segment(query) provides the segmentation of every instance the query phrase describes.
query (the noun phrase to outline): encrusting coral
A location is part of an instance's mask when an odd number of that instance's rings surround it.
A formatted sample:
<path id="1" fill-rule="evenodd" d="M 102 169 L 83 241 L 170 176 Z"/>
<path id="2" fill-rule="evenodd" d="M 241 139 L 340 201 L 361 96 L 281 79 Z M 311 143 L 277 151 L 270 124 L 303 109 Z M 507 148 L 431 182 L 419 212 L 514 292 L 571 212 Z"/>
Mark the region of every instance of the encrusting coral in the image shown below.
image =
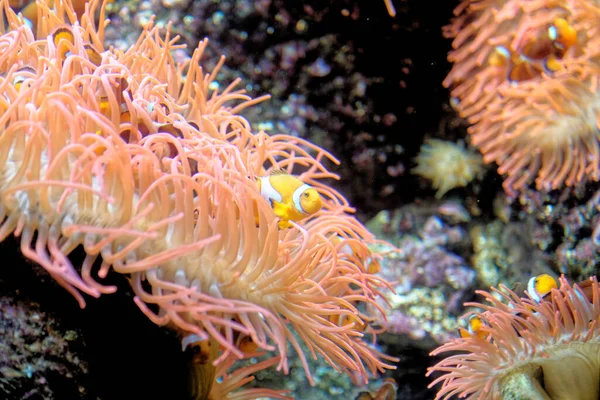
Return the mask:
<path id="1" fill-rule="evenodd" d="M 349 214 L 353 210 L 341 195 L 320 180 L 335 177 L 321 162 L 337 160 L 318 147 L 295 137 L 254 133 L 239 111 L 264 99 L 251 99 L 232 84 L 222 91 L 209 89 L 224 60 L 209 74 L 198 65 L 207 41 L 201 42 L 186 65 L 176 65 L 170 52 L 180 47 L 167 29 L 164 37 L 149 23 L 132 49 L 125 52 L 104 49 L 105 5 L 92 0 L 79 18 L 68 1 L 38 1 L 36 33 L 3 2 L 0 25 L 0 240 L 11 234 L 20 237 L 22 254 L 40 265 L 84 306 L 83 293 L 96 297 L 116 290 L 92 277 L 96 270 L 101 279 L 112 269 L 129 277 L 139 308 L 156 323 L 178 329 L 185 344 L 196 343 L 213 345 L 205 365 L 225 365 L 248 355 L 237 343 L 248 337 L 258 351 L 276 351 L 278 369 L 287 372 L 288 342 L 297 352 L 311 381 L 309 367 L 297 337 L 306 344 L 313 358 L 320 355 L 335 368 L 366 382 L 368 374 L 394 367 L 381 360 L 394 360 L 381 354 L 363 340 L 362 327 L 376 318 L 365 310 L 383 311 L 375 301 L 387 282 L 368 272 L 369 262 L 378 258 L 366 248 L 375 238 Z M 262 197 L 255 180 L 277 168 L 293 173 L 298 166 L 304 169 L 299 178 L 317 189 L 323 200 L 323 210 L 281 231 L 271 205 Z M 67 257 L 77 246 L 83 246 L 86 256 L 80 271 Z M 281 396 L 266 390 L 250 393 L 246 396 Z M 93 17 L 99 10 L 100 24 Z"/>
<path id="2" fill-rule="evenodd" d="M 490 304 L 466 303 L 483 311 L 475 314 L 481 322 L 477 332 L 449 342 L 432 352 L 432 356 L 448 352 L 454 353 L 430 369 L 428 374 L 442 373 L 430 386 L 443 383 L 435 399 L 457 397 L 472 399 L 542 399 L 565 400 L 569 399 L 594 400 L 600 396 L 599 378 L 600 374 L 600 287 L 595 277 L 577 284 L 570 285 L 565 278 L 561 276 L 559 288 L 552 289 L 542 300 L 530 293 L 522 299 L 506 287 L 492 288 L 492 292 L 476 291 Z"/>
<path id="3" fill-rule="evenodd" d="M 600 110 L 597 78 L 600 72 L 600 3 L 595 0 L 552 1 L 548 0 L 463 0 L 455 10 L 456 17 L 444 31 L 445 36 L 454 39 L 448 59 L 454 64 L 443 85 L 449 88 L 459 114 L 469 120 L 472 143 L 483 153 L 485 163 L 498 163 L 498 173 L 505 175 L 504 188 L 508 194 L 514 195 L 534 179 L 538 190 L 551 190 L 600 178 L 600 164 L 599 128 Z"/>

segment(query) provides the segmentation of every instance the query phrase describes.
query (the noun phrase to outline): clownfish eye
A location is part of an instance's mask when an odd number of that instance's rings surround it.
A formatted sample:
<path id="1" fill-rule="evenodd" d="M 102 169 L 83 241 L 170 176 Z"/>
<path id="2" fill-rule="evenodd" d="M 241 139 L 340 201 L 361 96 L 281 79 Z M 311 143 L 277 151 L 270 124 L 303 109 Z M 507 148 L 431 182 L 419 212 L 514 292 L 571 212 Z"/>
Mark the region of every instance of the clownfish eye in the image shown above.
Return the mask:
<path id="1" fill-rule="evenodd" d="M 317 191 L 313 188 L 307 189 L 301 194 L 299 208 L 304 212 L 309 214 L 313 214 L 321 209 L 322 205 L 321 199 Z"/>

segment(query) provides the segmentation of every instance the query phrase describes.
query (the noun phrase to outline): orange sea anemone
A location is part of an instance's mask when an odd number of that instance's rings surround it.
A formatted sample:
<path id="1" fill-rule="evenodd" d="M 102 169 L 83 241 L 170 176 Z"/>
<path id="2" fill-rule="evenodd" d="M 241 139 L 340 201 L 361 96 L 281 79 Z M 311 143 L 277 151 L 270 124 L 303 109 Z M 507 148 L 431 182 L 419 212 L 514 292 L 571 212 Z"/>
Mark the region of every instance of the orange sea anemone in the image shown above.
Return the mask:
<path id="1" fill-rule="evenodd" d="M 250 124 L 237 112 L 265 98 L 252 100 L 232 84 L 221 91 L 209 89 L 224 60 L 208 75 L 198 65 L 207 41 L 201 42 L 187 65 L 176 65 L 170 51 L 179 47 L 167 31 L 164 38 L 152 24 L 147 25 L 136 44 L 126 52 L 104 49 L 105 3 L 101 6 L 99 26 L 93 21 L 100 2 L 91 0 L 79 21 L 68 0 L 49 3 L 37 0 L 38 23 L 35 35 L 3 1 L 0 27 L 0 240 L 11 234 L 20 237 L 22 254 L 40 265 L 85 306 L 82 292 L 95 297 L 116 290 L 98 282 L 93 273 L 102 278 L 111 270 L 128 275 L 140 309 L 156 323 L 177 329 L 190 342 L 212 341 L 220 348 L 215 364 L 246 355 L 235 343 L 241 335 L 250 337 L 257 348 L 278 353 L 278 368 L 287 372 L 288 342 L 296 350 L 312 383 L 306 358 L 297 338 L 306 344 L 313 358 L 320 355 L 335 368 L 366 381 L 369 373 L 391 368 L 384 357 L 362 339 L 363 333 L 356 328 L 376 319 L 363 310 L 381 311 L 375 300 L 388 283 L 367 271 L 364 260 L 341 250 L 348 241 L 373 258 L 366 245 L 375 238 L 348 213 L 353 211 L 339 193 L 322 183 L 321 178 L 336 178 L 321 162 L 336 159 L 318 147 L 295 137 L 251 133 Z M 299 178 L 317 189 L 323 199 L 323 210 L 283 231 L 278 229 L 274 211 L 258 190 L 255 178 L 275 168 L 293 173 L 298 166 L 304 169 Z M 87 253 L 81 269 L 73 265 L 67 256 L 80 245 Z M 356 323 L 334 324 L 335 317 L 346 317 Z M 336 245 L 329 239 L 334 236 L 341 238 Z"/>
<path id="2" fill-rule="evenodd" d="M 473 143 L 483 153 L 485 161 L 498 163 L 498 173 L 507 176 L 503 187 L 512 196 L 534 179 L 538 190 L 549 190 L 600 178 L 599 118 L 600 114 L 598 79 L 600 72 L 600 2 L 588 0 L 554 1 L 544 0 L 463 0 L 455 11 L 456 18 L 444 30 L 444 36 L 454 39 L 448 59 L 454 64 L 443 84 L 450 89 L 460 115 L 468 119 Z"/>
<path id="3" fill-rule="evenodd" d="M 483 164 L 480 155 L 469 150 L 462 145 L 447 141 L 436 139 L 432 139 L 426 141 L 421 148 L 419 154 L 415 160 L 417 166 L 410 171 L 431 181 L 433 188 L 437 189 L 436 198 L 440 199 L 450 190 L 459 187 L 465 187 L 472 181 L 483 174 Z"/>
<path id="4" fill-rule="evenodd" d="M 432 384 L 443 383 L 435 399 L 447 399 L 456 395 L 461 398 L 476 399 L 599 399 L 600 355 L 600 289 L 596 277 L 578 284 L 570 285 L 563 276 L 560 280 L 560 288 L 554 289 L 538 303 L 531 297 L 520 298 L 506 287 L 492 288 L 492 292 L 478 291 L 491 305 L 472 303 L 466 305 L 477 307 L 484 311 L 477 314 L 482 322 L 481 335 L 474 335 L 452 341 L 435 350 L 432 355 L 448 352 L 460 352 L 444 359 L 429 370 L 428 374 L 443 373 Z"/>

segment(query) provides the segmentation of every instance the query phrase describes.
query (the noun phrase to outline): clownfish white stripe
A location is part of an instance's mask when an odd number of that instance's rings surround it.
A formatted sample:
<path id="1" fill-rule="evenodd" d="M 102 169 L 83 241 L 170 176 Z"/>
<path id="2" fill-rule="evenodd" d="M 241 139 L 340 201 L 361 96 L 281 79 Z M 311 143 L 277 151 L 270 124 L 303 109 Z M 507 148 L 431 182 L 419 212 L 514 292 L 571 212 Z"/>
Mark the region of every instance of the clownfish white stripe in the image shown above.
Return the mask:
<path id="1" fill-rule="evenodd" d="M 274 189 L 270 181 L 270 176 L 260 178 L 261 182 L 261 196 L 266 199 L 272 200 L 273 201 L 282 202 L 282 195 L 278 191 Z"/>
<path id="2" fill-rule="evenodd" d="M 527 291 L 529 295 L 536 303 L 540 303 L 541 302 L 541 298 L 538 293 L 535 287 L 537 277 L 533 277 L 528 281 Z"/>
<path id="3" fill-rule="evenodd" d="M 552 291 L 552 289 L 557 289 L 558 287 L 556 280 L 551 276 L 547 274 L 543 274 L 531 278 L 528 283 L 527 291 L 529 295 L 536 303 L 540 303 L 542 299 Z"/>
<path id="4" fill-rule="evenodd" d="M 340 249 L 340 253 L 342 253 L 350 256 L 354 255 L 354 252 L 351 246 L 347 243 L 345 243 Z"/>
<path id="5" fill-rule="evenodd" d="M 17 85 L 24 82 L 26 78 L 24 77 L 26 76 L 19 75 L 15 77 L 13 81 L 13 85 Z"/>
<path id="6" fill-rule="evenodd" d="M 297 210 L 303 212 L 303 213 L 307 213 L 302 207 L 301 203 L 300 198 L 303 192 L 311 188 L 312 187 L 307 184 L 303 184 L 295 190 L 292 197 L 294 206 Z"/>

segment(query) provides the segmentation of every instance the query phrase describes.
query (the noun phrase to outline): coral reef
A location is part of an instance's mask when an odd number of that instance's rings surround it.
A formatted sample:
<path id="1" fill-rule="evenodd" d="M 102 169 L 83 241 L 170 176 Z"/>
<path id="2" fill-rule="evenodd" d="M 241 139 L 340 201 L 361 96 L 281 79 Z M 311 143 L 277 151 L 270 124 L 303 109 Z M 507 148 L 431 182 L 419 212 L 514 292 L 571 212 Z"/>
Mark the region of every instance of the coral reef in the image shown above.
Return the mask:
<path id="1" fill-rule="evenodd" d="M 17 241 L 10 237 L 0 243 L 0 249 L 5 267 L 0 270 L 0 290 L 3 299 L 0 307 L 1 323 L 5 329 L 0 342 L 2 350 L 2 366 L 14 372 L 2 375 L 0 398 L 8 400 L 39 399 L 84 400 L 142 398 L 152 399 L 183 398 L 187 397 L 187 359 L 174 332 L 157 326 L 146 318 L 132 301 L 132 294 L 128 291 L 129 285 L 124 277 L 114 274 L 106 279 L 120 288 L 116 293 L 89 303 L 85 309 L 80 309 L 76 301 L 40 267 L 25 260 L 21 255 Z M 79 250 L 73 253 L 74 262 L 81 262 L 85 255 Z M 139 385 L 145 379 L 152 381 L 154 385 Z M 31 378 L 19 371 L 31 370 Z"/>
<path id="2" fill-rule="evenodd" d="M 430 348 L 434 345 L 443 343 L 449 339 L 455 337 L 458 326 L 457 317 L 462 311 L 461 304 L 472 291 L 475 280 L 475 271 L 469 267 L 463 258 L 452 251 L 457 251 L 465 254 L 470 245 L 466 231 L 462 226 L 470 217 L 467 211 L 462 208 L 460 220 L 443 216 L 451 208 L 459 208 L 454 202 L 446 202 L 429 210 L 408 206 L 395 211 L 392 217 L 389 212 L 383 212 L 367 224 L 370 229 L 398 247 L 399 251 L 394 251 L 382 245 L 377 246 L 377 250 L 384 254 L 388 252 L 381 265 L 381 276 L 393 283 L 394 292 L 385 291 L 386 299 L 391 305 L 387 320 L 380 322 L 387 332 L 397 337 L 386 336 L 385 340 L 392 343 L 401 343 L 419 347 Z M 402 222 L 408 219 L 414 220 L 410 225 Z"/>
<path id="3" fill-rule="evenodd" d="M 38 304 L 2 295 L 0 299 L 0 335 L 3 339 L 0 343 L 0 394 L 3 399 L 27 399 L 34 398 L 55 399 L 59 398 L 70 399 L 91 399 L 96 398 L 89 392 L 91 385 L 86 377 L 89 373 L 88 365 L 82 358 L 82 347 L 76 331 L 66 329 L 56 320 L 55 316 L 45 311 Z M 8 287 L 0 281 L 0 289 L 4 293 Z"/>
<path id="4" fill-rule="evenodd" d="M 529 277 L 545 273 L 554 274 L 551 258 L 536 248 L 532 237 L 538 225 L 532 221 L 504 223 L 496 220 L 488 224 L 476 224 L 470 231 L 473 247 L 473 254 L 472 261 L 473 267 L 477 272 L 477 279 L 482 287 L 496 286 L 500 284 L 511 287 L 527 282 Z"/>
<path id="5" fill-rule="evenodd" d="M 521 243 L 529 243 L 537 249 L 527 250 L 531 253 L 536 252 L 533 260 L 541 260 L 552 268 L 556 273 L 565 274 L 573 279 L 581 279 L 598 274 L 597 262 L 599 258 L 599 248 L 598 235 L 600 219 L 598 218 L 600 193 L 596 184 L 588 186 L 587 190 L 567 190 L 554 193 L 544 193 L 529 189 L 524 190 L 519 195 L 516 202 L 511 204 L 501 197 L 495 202 L 494 213 L 503 221 L 502 225 L 522 225 L 527 235 Z M 525 264 L 531 265 L 528 261 L 520 268 L 526 270 Z"/>

